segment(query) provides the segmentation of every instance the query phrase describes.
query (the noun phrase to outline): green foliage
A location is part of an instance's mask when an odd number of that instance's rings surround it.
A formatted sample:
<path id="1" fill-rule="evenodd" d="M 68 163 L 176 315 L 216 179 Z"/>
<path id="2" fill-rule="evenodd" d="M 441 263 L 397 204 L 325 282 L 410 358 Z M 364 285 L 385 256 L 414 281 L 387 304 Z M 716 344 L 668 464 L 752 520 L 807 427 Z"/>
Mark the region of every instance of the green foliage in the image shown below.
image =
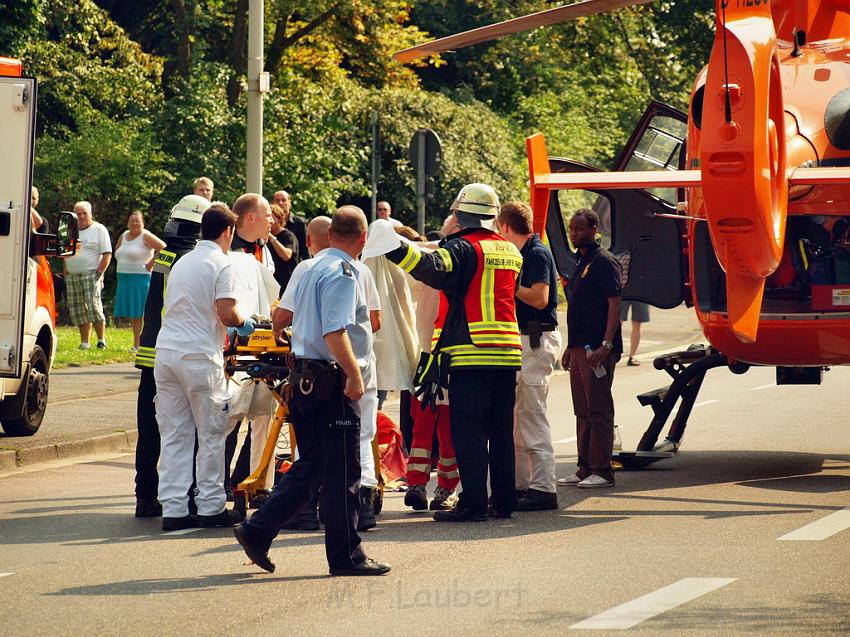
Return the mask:
<path id="1" fill-rule="evenodd" d="M 85 199 L 92 203 L 96 218 L 113 231 L 124 228 L 127 213 L 136 208 L 148 209 L 152 201 L 173 178 L 165 168 L 167 158 L 154 138 L 148 121 L 140 118 L 114 120 L 98 115 L 94 120 L 78 119 L 75 123 L 76 133 L 72 135 L 66 130 L 60 130 L 57 137 L 44 135 L 38 140 L 36 150 L 35 181 L 40 190 L 42 211 L 70 210 L 75 201 Z"/>
<path id="2" fill-rule="evenodd" d="M 45 21 L 38 34 L 23 47 L 22 57 L 27 73 L 39 79 L 39 132 L 57 136 L 62 131 L 74 131 L 77 121 L 103 117 L 108 118 L 145 117 L 159 100 L 160 94 L 157 87 L 161 70 L 161 61 L 143 52 L 107 15 L 90 0 L 45 0 L 43 9 Z"/>
<path id="3" fill-rule="evenodd" d="M 0 2 L 0 56 L 7 57 L 19 57 L 22 46 L 37 33 L 39 25 L 43 20 L 40 0 L 16 0 Z"/>

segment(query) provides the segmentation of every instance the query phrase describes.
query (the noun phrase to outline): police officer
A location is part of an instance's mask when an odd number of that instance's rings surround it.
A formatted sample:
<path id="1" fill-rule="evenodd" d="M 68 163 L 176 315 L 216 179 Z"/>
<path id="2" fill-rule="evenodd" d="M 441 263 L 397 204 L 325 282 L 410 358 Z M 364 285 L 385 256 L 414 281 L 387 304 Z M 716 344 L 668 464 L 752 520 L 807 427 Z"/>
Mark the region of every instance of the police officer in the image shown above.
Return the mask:
<path id="1" fill-rule="evenodd" d="M 140 346 L 135 358 L 135 365 L 141 372 L 137 401 L 137 425 L 138 435 L 135 464 L 136 517 L 157 517 L 162 515 L 162 508 L 157 499 L 159 477 L 157 467 L 160 454 L 160 438 L 154 403 L 156 388 L 153 371 L 156 353 L 155 344 L 161 325 L 165 293 L 168 277 L 172 267 L 180 258 L 195 247 L 200 234 L 202 216 L 211 204 L 206 198 L 194 194 L 183 197 L 172 209 L 162 236 L 167 245 L 159 251 L 154 264 L 144 312 L 143 328 L 140 337 Z"/>
<path id="2" fill-rule="evenodd" d="M 448 387 L 452 436 L 463 490 L 454 509 L 434 512 L 436 521 L 483 521 L 490 515 L 509 518 L 516 507 L 514 447 L 512 434 L 516 373 L 521 365 L 521 346 L 515 311 L 514 293 L 523 258 L 514 245 L 482 224 L 492 219 L 500 210 L 498 197 L 490 185 L 475 183 L 463 187 L 452 206 L 454 223 L 461 229 L 442 242 L 436 251 L 427 254 L 408 242 L 385 255 L 415 278 L 443 292 L 434 331 L 432 354 L 438 358 L 431 369 L 450 369 Z M 487 486 L 488 465 L 492 492 L 491 503 L 488 511 Z"/>
<path id="3" fill-rule="evenodd" d="M 251 560 L 266 571 L 273 572 L 275 568 L 268 555 L 268 549 L 281 528 L 298 513 L 309 497 L 309 486 L 317 474 L 321 475 L 326 555 L 332 576 L 384 575 L 391 567 L 366 557 L 356 530 L 358 521 L 359 441 L 360 419 L 357 402 L 364 394 L 372 348 L 372 331 L 364 290 L 358 282 L 359 270 L 353 263 L 365 244 L 367 225 L 364 213 L 354 206 L 344 206 L 335 212 L 330 229 L 331 245 L 304 274 L 296 286 L 292 346 L 296 361 L 288 380 L 293 391 L 289 406 L 298 446 L 299 458 L 280 479 L 267 502 L 249 519 L 234 529 L 235 536 Z"/>

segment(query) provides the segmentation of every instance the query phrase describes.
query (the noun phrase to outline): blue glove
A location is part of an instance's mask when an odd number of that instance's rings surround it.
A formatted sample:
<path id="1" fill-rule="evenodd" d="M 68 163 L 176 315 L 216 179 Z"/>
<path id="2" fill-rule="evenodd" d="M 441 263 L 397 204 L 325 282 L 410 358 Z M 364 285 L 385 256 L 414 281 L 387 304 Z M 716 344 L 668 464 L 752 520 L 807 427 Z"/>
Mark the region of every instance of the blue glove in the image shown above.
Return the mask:
<path id="1" fill-rule="evenodd" d="M 236 334 L 241 337 L 245 337 L 249 336 L 254 332 L 256 328 L 256 324 L 254 320 L 250 317 L 245 319 L 243 323 L 239 326 L 235 328 Z"/>

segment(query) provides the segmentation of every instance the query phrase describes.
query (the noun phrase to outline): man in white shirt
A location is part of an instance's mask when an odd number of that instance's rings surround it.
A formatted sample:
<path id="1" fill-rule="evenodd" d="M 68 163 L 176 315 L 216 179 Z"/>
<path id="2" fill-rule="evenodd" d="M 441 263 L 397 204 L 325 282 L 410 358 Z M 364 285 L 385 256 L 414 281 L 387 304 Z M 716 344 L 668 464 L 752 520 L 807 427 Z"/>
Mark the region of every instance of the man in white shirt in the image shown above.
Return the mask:
<path id="1" fill-rule="evenodd" d="M 105 319 L 101 297 L 101 290 L 103 286 L 103 275 L 110 263 L 112 255 L 112 247 L 107 229 L 101 224 L 93 220 L 92 205 L 87 201 L 79 201 L 73 207 L 78 219 L 79 235 L 79 249 L 77 254 L 64 260 L 66 294 L 71 322 L 78 326 L 80 334 L 80 349 L 86 350 L 90 349 L 90 333 L 93 324 L 98 338 L 97 349 L 106 349 L 105 330 Z"/>
<path id="2" fill-rule="evenodd" d="M 376 214 L 377 218 L 387 220 L 394 228 L 403 226 L 404 224 L 400 221 L 391 217 L 392 211 L 390 204 L 386 201 L 379 201 L 376 206 Z"/>
<path id="3" fill-rule="evenodd" d="M 236 327 L 239 335 L 248 335 L 255 330 L 253 320 L 241 316 L 236 308 L 233 267 L 226 254 L 234 236 L 236 217 L 225 205 L 213 205 L 204 214 L 201 224 L 202 239 L 193 251 L 181 258 L 173 267 L 168 280 L 162 326 L 157 338 L 154 372 L 157 387 L 156 410 L 161 439 L 160 471 L 158 497 L 163 509 L 163 530 L 170 531 L 201 526 L 231 526 L 241 520 L 237 512 L 225 509 L 224 474 L 224 442 L 228 433 L 229 397 L 223 369 L 223 350 L 226 327 Z M 197 519 L 189 514 L 187 493 L 192 481 L 192 459 L 196 436 L 198 445 L 196 479 L 197 493 L 195 497 L 198 513 Z"/>

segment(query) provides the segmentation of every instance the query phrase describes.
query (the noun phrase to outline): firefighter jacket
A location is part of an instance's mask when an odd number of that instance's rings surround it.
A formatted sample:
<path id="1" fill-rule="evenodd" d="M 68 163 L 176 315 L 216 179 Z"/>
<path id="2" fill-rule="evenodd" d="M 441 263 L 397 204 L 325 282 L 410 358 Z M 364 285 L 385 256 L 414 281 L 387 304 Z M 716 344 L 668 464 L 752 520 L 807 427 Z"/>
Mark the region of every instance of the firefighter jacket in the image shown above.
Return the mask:
<path id="1" fill-rule="evenodd" d="M 416 245 L 406 244 L 385 255 L 415 278 L 442 292 L 431 346 L 449 354 L 451 368 L 521 368 L 521 345 L 515 310 L 515 288 L 523 259 L 515 246 L 493 231 L 483 228 L 470 228 L 461 231 L 442 241 L 436 252 L 423 252 Z"/>
<path id="2" fill-rule="evenodd" d="M 147 368 L 153 369 L 155 361 L 155 347 L 157 338 L 161 325 L 168 275 L 175 262 L 194 248 L 197 241 L 197 233 L 200 229 L 200 225 L 189 222 L 179 223 L 180 229 L 175 228 L 175 233 L 172 237 L 167 232 L 173 224 L 170 222 L 162 239 L 168 244 L 157 254 L 152 272 L 150 284 L 146 300 L 143 319 L 143 327 L 140 337 L 140 345 L 135 358 L 135 367 L 140 369 Z M 190 226 L 196 228 L 195 233 L 187 236 L 183 233 Z"/>

